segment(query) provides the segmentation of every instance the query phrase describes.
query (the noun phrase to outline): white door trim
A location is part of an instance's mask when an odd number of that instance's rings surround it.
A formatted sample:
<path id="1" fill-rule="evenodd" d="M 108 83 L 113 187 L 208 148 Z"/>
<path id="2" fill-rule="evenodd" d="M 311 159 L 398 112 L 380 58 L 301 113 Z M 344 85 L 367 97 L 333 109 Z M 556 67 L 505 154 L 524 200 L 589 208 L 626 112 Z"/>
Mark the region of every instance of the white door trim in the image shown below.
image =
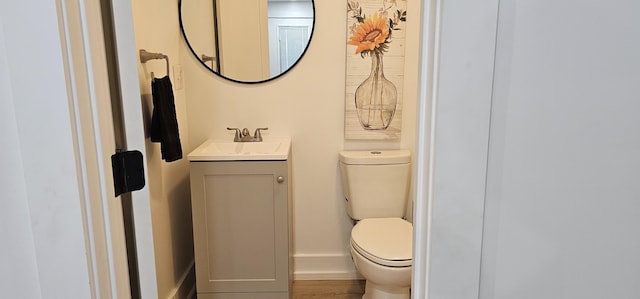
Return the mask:
<path id="1" fill-rule="evenodd" d="M 478 299 L 479 288 L 486 176 L 497 21 L 497 16 L 499 0 L 462 0 L 445 2 L 441 0 L 438 5 L 428 4 L 425 12 L 432 6 L 438 7 L 438 21 L 434 31 L 436 36 L 433 78 L 421 81 L 432 83 L 431 94 L 431 123 L 428 131 L 426 122 L 420 120 L 418 141 L 419 151 L 424 151 L 426 146 L 426 132 L 431 132 L 429 166 L 424 166 L 426 157 L 418 157 L 418 179 L 425 180 L 425 172 L 428 168 L 428 186 L 418 190 L 416 229 L 416 261 L 415 280 L 426 279 L 426 287 L 420 286 L 420 280 L 414 283 L 415 298 L 439 299 L 443 298 Z M 423 12 L 423 20 L 429 20 L 432 15 Z M 423 47 L 423 60 L 428 59 L 427 50 Z M 428 115 L 422 105 L 420 109 L 421 116 Z M 423 61 L 423 76 L 428 69 Z M 424 262 L 427 266 L 426 272 L 420 268 Z M 422 102 L 428 101 L 423 91 Z M 428 227 L 426 232 L 419 230 L 424 226 Z M 423 24 L 423 31 L 427 28 L 428 24 Z"/>
<path id="2" fill-rule="evenodd" d="M 126 145 L 128 150 L 139 150 L 146 158 L 146 151 L 142 102 L 137 69 L 139 60 L 135 42 L 132 5 L 131 0 L 118 0 L 112 2 L 115 51 L 117 56 L 117 69 L 119 81 L 120 94 L 122 101 L 122 113 L 124 120 Z M 133 216 L 135 231 L 135 241 L 140 291 L 141 298 L 158 298 L 158 293 L 151 211 L 151 199 L 148 186 L 142 189 L 131 193 Z M 143 159 L 144 168 L 148 169 L 146 159 Z M 149 182 L 147 173 L 145 171 L 145 181 Z"/>
<path id="3" fill-rule="evenodd" d="M 130 298 L 130 293 L 128 269 L 122 214 L 122 206 L 120 200 L 114 196 L 112 171 L 110 164 L 110 156 L 115 150 L 109 88 L 99 3 L 95 1 L 69 1 L 59 1 L 58 11 L 64 55 L 63 60 L 65 66 L 67 87 L 69 91 L 69 107 L 73 130 L 75 154 L 79 178 L 80 199 L 82 203 L 89 272 L 93 298 Z"/>
<path id="4" fill-rule="evenodd" d="M 433 196 L 433 169 L 434 149 L 435 134 L 434 130 L 435 126 L 437 98 L 438 66 L 440 42 L 440 31 L 442 0 L 427 0 L 422 7 L 421 18 L 422 22 L 421 41 L 420 74 L 419 82 L 425 82 L 420 85 L 418 107 L 415 167 L 415 194 L 416 198 L 414 209 L 414 240 L 413 257 L 414 263 L 412 279 L 412 298 L 427 298 L 429 287 L 428 271 L 430 263 L 430 223 L 431 217 L 430 213 Z"/>
<path id="5" fill-rule="evenodd" d="M 127 149 L 135 149 L 145 154 L 144 136 L 141 105 L 137 74 L 137 63 L 133 29 L 131 1 L 113 1 L 114 18 L 120 85 L 121 90 L 110 90 L 107 68 L 100 2 L 81 0 L 59 0 L 58 10 L 61 35 L 64 42 L 65 55 L 64 59 L 68 88 L 70 94 L 69 107 L 71 113 L 78 171 L 81 178 L 79 183 L 83 208 L 83 217 L 93 298 L 129 298 L 131 294 L 121 201 L 114 194 L 110 156 L 116 151 L 111 107 L 110 92 L 119 92 L 123 100 L 123 113 L 126 126 Z M 132 194 L 136 237 L 140 292 L 141 298 L 158 298 L 156 276 L 154 246 L 151 225 L 150 200 L 148 187 Z"/>

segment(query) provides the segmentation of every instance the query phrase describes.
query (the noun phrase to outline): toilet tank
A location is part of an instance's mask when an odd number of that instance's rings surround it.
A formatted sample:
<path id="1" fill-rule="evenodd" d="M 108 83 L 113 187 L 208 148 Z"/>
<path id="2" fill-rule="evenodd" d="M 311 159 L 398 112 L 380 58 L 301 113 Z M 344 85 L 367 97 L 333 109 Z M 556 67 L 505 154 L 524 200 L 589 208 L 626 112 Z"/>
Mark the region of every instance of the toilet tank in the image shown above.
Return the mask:
<path id="1" fill-rule="evenodd" d="M 410 152 L 406 150 L 388 150 L 384 151 L 342 151 L 339 155 L 339 161 L 344 195 L 347 202 L 347 212 L 352 219 L 358 220 L 368 218 L 401 217 L 405 215 L 408 198 L 410 179 Z"/>

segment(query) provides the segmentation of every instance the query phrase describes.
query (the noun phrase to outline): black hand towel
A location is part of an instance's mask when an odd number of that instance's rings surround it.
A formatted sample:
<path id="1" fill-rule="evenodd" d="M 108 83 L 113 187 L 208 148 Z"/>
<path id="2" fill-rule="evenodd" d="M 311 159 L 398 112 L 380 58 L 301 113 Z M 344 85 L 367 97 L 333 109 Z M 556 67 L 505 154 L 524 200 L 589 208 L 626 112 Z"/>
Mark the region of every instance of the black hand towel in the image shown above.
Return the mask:
<path id="1" fill-rule="evenodd" d="M 151 142 L 161 142 L 161 148 L 162 158 L 167 162 L 171 162 L 182 158 L 182 152 L 180 140 L 173 93 L 172 86 L 169 76 L 161 78 L 154 78 L 152 81 L 152 88 L 153 106 L 152 120 L 150 134 Z"/>

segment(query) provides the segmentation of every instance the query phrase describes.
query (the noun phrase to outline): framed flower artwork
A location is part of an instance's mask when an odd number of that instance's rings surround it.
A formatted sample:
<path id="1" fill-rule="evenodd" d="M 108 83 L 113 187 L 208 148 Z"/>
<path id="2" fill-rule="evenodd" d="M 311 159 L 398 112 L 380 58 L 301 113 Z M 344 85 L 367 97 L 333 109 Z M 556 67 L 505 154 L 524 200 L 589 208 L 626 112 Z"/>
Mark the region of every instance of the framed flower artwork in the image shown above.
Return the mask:
<path id="1" fill-rule="evenodd" d="M 404 58 L 406 7 L 406 0 L 347 0 L 347 41 L 345 115 L 345 139 L 380 140 L 399 139 L 402 125 L 402 103 L 404 72 Z"/>

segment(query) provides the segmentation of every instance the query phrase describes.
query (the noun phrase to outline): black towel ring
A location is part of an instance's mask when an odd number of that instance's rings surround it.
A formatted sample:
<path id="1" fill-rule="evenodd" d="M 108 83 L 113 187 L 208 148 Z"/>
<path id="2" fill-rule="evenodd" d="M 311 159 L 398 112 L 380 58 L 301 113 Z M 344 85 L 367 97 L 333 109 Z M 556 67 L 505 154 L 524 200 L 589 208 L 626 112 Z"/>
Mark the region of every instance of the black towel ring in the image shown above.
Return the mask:
<path id="1" fill-rule="evenodd" d="M 164 59 L 166 63 L 166 74 L 168 77 L 170 73 L 169 70 L 169 58 L 167 55 L 160 53 L 153 53 L 149 52 L 144 49 L 140 49 L 139 52 L 140 59 L 141 63 L 145 63 L 150 60 L 159 59 Z M 151 72 L 151 77 L 154 78 L 154 74 L 155 73 Z"/>

